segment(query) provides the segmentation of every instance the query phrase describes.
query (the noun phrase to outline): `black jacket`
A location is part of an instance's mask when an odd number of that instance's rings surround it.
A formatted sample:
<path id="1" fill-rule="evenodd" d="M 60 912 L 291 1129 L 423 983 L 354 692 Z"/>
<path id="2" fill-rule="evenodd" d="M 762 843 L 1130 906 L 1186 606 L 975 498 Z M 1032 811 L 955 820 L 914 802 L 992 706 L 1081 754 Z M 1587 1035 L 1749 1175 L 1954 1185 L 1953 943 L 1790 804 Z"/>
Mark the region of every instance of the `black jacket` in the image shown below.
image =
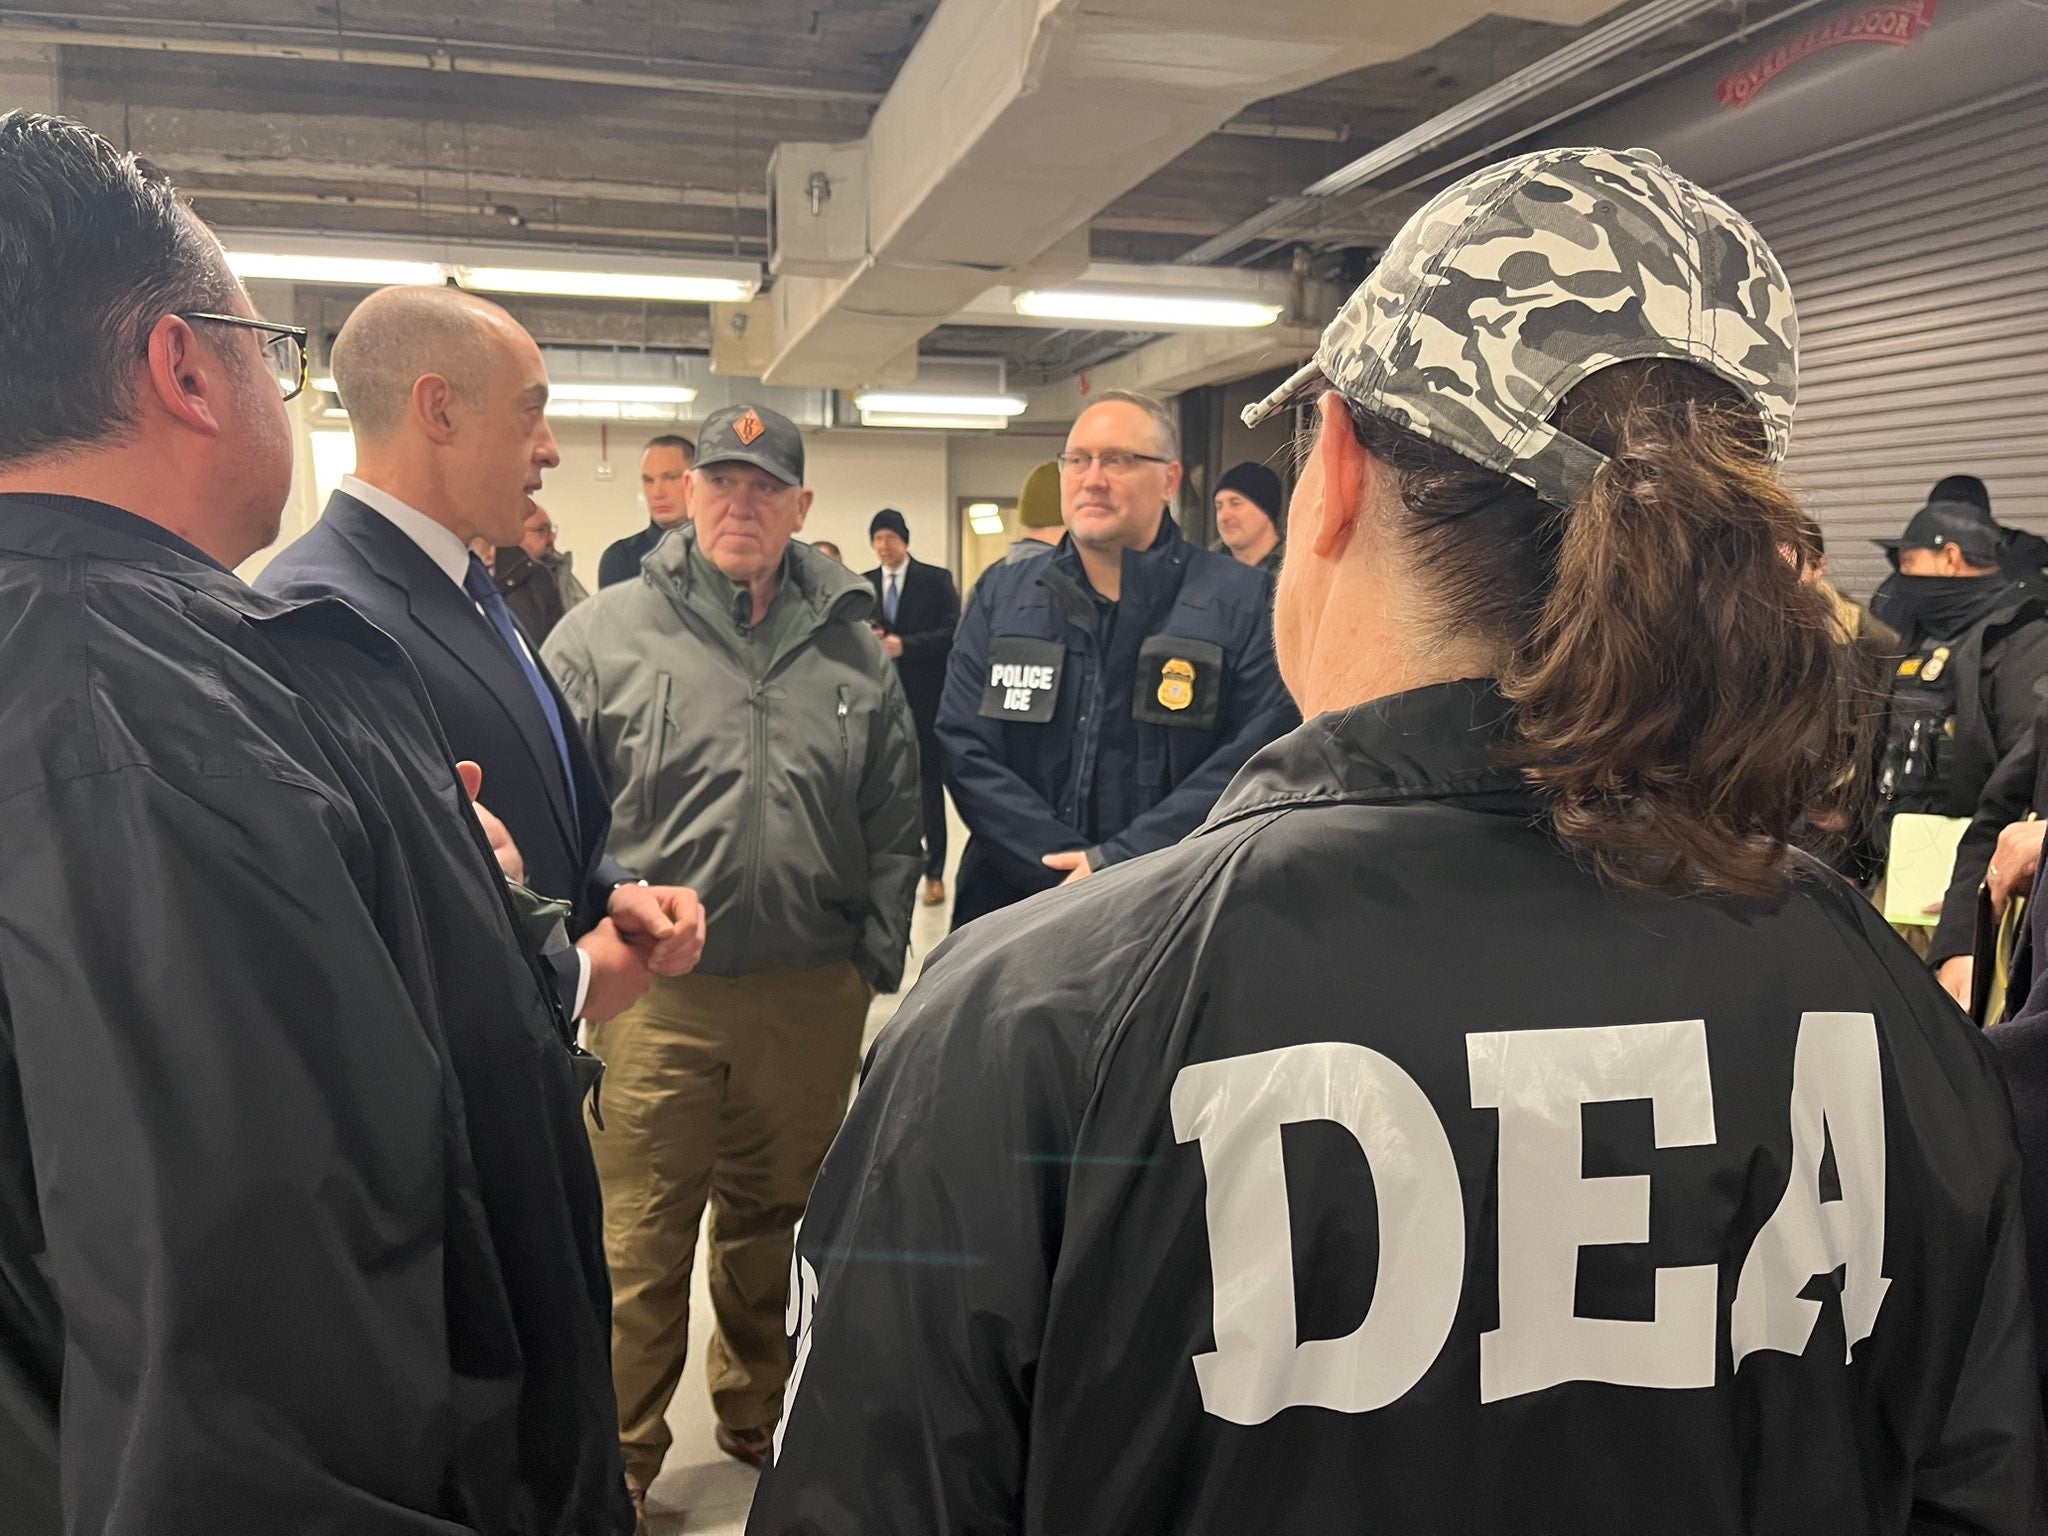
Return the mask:
<path id="1" fill-rule="evenodd" d="M 609 1373 L 608 1294 L 597 1184 L 581 1120 L 577 1063 L 412 669 L 400 648 L 341 603 L 288 604 L 259 595 L 157 526 L 92 503 L 0 497 L 0 1065 L 0 1525 L 12 1536 L 164 1536 L 253 1530 L 357 1536 L 591 1536 L 628 1530 Z"/>
<path id="2" fill-rule="evenodd" d="M 2041 720 L 2003 759 L 1983 787 L 1971 823 L 1959 841 L 1952 879 L 1932 942 L 1928 963 L 1937 967 L 1949 959 L 1973 953 L 1979 889 L 1984 885 L 2000 833 L 2011 823 L 2023 820 L 2031 809 L 2048 815 L 2048 783 L 2042 779 Z"/>
<path id="3" fill-rule="evenodd" d="M 601 557 L 598 576 L 600 589 L 634 579 L 639 575 L 641 562 L 660 542 L 669 530 L 650 521 L 649 526 L 638 533 L 621 539 L 608 546 Z"/>
<path id="4" fill-rule="evenodd" d="M 537 651 L 566 612 L 566 605 L 554 570 L 535 561 L 519 546 L 497 548 L 492 566 L 493 583 Z"/>
<path id="5" fill-rule="evenodd" d="M 1251 762 L 1196 837 L 962 931 L 937 953 L 877 1050 L 816 1188 L 798 1242 L 795 1367 L 777 1459 L 753 1508 L 749 1532 L 1312 1533 L 1370 1528 L 1412 1536 L 1870 1536 L 1939 1531 L 2014 1536 L 2043 1530 L 2042 1458 L 2010 1113 L 1989 1049 L 1867 903 L 1813 863 L 1771 902 L 1616 890 L 1557 848 L 1518 779 L 1491 762 L 1506 711 L 1489 685 L 1461 682 L 1314 719 Z"/>
<path id="6" fill-rule="evenodd" d="M 2029 739 L 2036 716 L 2048 705 L 2048 596 L 2025 583 L 2012 583 L 1991 611 L 1953 641 L 1945 669 L 1955 692 L 1953 732 L 1938 751 L 1938 781 L 1929 789 L 1905 793 L 1891 811 L 1909 810 L 1955 817 L 1971 817 L 1998 764 Z M 1923 683 L 1927 669 L 1913 653 L 1934 637 L 1906 636 L 1907 659 L 1901 663 L 1893 681 L 1893 713 L 1898 710 L 1902 696 Z M 1882 769 L 1876 777 L 1881 797 L 1886 792 Z M 1882 751 L 1888 731 L 1876 733 Z"/>
<path id="7" fill-rule="evenodd" d="M 952 651 L 938 725 L 947 783 L 971 836 L 959 873 L 954 916 L 956 926 L 1056 883 L 1063 877 L 1040 864 L 1046 853 L 1088 848 L 1093 863 L 1112 864 L 1170 845 L 1196 828 L 1247 758 L 1300 721 L 1279 677 L 1272 639 L 1272 579 L 1261 571 L 1189 546 L 1169 515 L 1151 549 L 1124 553 L 1122 597 L 1108 614 L 1092 593 L 1070 538 L 1048 558 L 991 567 L 978 582 Z"/>
<path id="8" fill-rule="evenodd" d="M 476 605 L 401 529 L 352 497 L 336 492 L 319 523 L 274 559 L 255 583 L 259 591 L 293 600 L 332 595 L 344 599 L 406 648 L 457 758 L 478 761 L 484 772 L 481 801 L 508 826 L 525 859 L 528 884 L 540 894 L 574 904 L 578 934 L 602 917 L 613 886 L 634 876 L 604 854 L 611 818 L 608 792 L 561 696 L 556 691 L 575 788 L 573 806 L 553 738 L 525 675 Z"/>
<path id="9" fill-rule="evenodd" d="M 1985 1033 L 2006 1067 L 2023 1159 L 2023 1189 L 2031 1275 L 2048 1278 L 2048 962 L 2048 891 L 2037 874 L 2025 917 L 2026 931 L 2015 956 L 2007 994 L 2008 1019 Z M 2048 755 L 2042 752 L 2042 736 L 2048 728 L 2045 714 L 2028 740 L 2012 753 L 1994 775 L 1959 852 L 1956 882 L 1946 897 L 1932 963 L 1972 951 L 1973 923 L 1956 921 L 1958 912 L 1976 916 L 1979 890 L 2001 830 L 2033 810 L 2048 815 Z M 2048 1284 L 2037 1278 L 2035 1288 L 2037 1348 L 2041 1351 L 2043 1390 L 2048 1393 Z"/>
<path id="10" fill-rule="evenodd" d="M 884 570 L 879 567 L 864 573 L 876 595 L 875 622 L 886 633 L 902 637 L 904 653 L 896 660 L 906 699 L 922 733 L 932 730 L 946 678 L 947 661 L 961 617 L 961 601 L 954 579 L 946 569 L 911 558 L 902 577 L 898 613 L 893 624 L 885 615 L 883 599 Z"/>

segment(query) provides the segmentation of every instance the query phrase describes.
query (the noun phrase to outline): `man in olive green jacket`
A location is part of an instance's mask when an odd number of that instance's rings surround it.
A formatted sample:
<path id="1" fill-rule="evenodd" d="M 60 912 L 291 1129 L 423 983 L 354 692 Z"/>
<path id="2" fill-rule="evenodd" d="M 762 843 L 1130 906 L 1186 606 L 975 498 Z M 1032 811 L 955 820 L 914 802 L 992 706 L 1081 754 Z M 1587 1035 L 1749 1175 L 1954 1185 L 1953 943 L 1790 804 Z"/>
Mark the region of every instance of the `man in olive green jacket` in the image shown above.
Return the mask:
<path id="1" fill-rule="evenodd" d="M 692 521 L 647 558 L 637 579 L 602 590 L 563 619 L 543 652 L 613 792 L 612 850 L 654 880 L 685 872 L 707 907 L 707 944 L 699 967 L 593 1033 L 593 1048 L 609 1068 L 590 1133 L 604 1187 L 614 1298 L 613 1362 L 628 1480 L 641 1500 L 669 1447 L 664 1415 L 683 1370 L 691 1264 L 701 1212 L 711 1202 L 710 1294 L 718 1322 L 708 1364 L 721 1448 L 747 1461 L 765 1459 L 790 1366 L 782 1325 L 794 1226 L 847 1104 L 870 997 L 899 986 L 922 857 L 917 742 L 895 669 L 869 626 L 874 596 L 865 581 L 793 539 L 810 507 L 798 429 L 767 408 L 732 407 L 707 422 L 687 491 Z"/>

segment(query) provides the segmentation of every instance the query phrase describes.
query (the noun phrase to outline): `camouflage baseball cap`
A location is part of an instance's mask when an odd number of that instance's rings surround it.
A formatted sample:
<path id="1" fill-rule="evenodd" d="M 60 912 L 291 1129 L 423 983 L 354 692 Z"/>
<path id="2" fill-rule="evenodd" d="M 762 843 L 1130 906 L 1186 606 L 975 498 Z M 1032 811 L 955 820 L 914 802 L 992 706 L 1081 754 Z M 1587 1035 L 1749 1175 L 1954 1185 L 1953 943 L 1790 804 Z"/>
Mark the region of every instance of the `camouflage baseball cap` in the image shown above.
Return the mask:
<path id="1" fill-rule="evenodd" d="M 1651 151 L 1562 148 L 1521 156 L 1479 171 L 1444 190 L 1410 219 L 1322 337 L 1315 359 L 1243 416 L 1254 426 L 1300 394 L 1318 373 L 1356 404 L 1528 486 L 1560 507 L 1577 500 L 1606 461 L 1602 454 L 1555 429 L 1547 419 L 1569 390 L 1609 363 L 1657 357 L 1690 361 L 1735 385 L 1762 415 L 1773 464 L 1787 451 L 1796 385 L 1797 327 L 1788 280 L 1756 229 L 1724 202 L 1671 171 Z"/>

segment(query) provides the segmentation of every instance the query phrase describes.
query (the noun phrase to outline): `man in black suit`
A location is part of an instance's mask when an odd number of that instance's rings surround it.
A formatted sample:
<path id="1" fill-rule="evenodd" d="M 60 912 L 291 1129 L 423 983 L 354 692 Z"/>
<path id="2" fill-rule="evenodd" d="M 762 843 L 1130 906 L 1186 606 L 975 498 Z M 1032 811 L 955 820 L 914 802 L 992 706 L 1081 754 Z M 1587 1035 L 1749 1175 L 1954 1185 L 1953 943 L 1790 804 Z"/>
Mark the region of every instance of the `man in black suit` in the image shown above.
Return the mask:
<path id="1" fill-rule="evenodd" d="M 886 507 L 871 520 L 870 541 L 882 565 L 865 573 L 878 598 L 876 629 L 886 651 L 897 663 L 899 677 L 915 722 L 919 745 L 926 855 L 922 900 L 928 906 L 944 904 L 947 833 L 941 761 L 936 731 L 936 720 L 950 652 L 961 615 L 960 597 L 950 571 L 910 557 L 908 523 L 900 511 Z"/>
<path id="2" fill-rule="evenodd" d="M 560 462 L 545 412 L 548 388 L 544 361 L 529 335 L 501 308 L 454 289 L 394 288 L 374 294 L 355 310 L 334 343 L 331 362 L 358 443 L 357 471 L 343 480 L 317 525 L 268 565 L 258 589 L 289 598 L 340 596 L 402 645 L 418 670 L 454 754 L 483 768 L 482 799 L 511 832 L 533 890 L 569 905 L 568 928 L 578 943 L 549 954 L 568 1016 L 602 1021 L 638 1000 L 652 969 L 674 975 L 693 967 L 702 947 L 703 912 L 694 893 L 679 887 L 650 888 L 604 854 L 610 819 L 608 795 L 551 679 L 470 544 L 478 538 L 502 546 L 518 543 L 544 470 Z"/>

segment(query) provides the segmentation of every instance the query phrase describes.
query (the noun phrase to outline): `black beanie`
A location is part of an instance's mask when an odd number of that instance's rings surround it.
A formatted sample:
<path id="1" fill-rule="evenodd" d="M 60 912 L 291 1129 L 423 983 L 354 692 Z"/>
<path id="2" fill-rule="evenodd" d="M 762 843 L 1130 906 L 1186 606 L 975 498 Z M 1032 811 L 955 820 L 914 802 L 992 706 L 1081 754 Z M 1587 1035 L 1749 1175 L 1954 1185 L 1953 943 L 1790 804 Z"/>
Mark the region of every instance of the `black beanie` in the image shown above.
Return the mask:
<path id="1" fill-rule="evenodd" d="M 1285 510 L 1281 483 L 1277 474 L 1265 465 L 1252 461 L 1245 461 L 1234 466 L 1222 475 L 1217 484 L 1217 492 L 1233 491 L 1258 505 L 1272 521 L 1278 533 L 1285 534 Z"/>
<path id="2" fill-rule="evenodd" d="M 1992 509 L 1987 487 L 1980 478 L 1969 475 L 1954 475 L 1943 478 L 1935 485 L 1929 495 L 1929 502 L 1947 501 L 1968 503 L 1988 512 Z"/>
<path id="3" fill-rule="evenodd" d="M 875 515 L 871 521 L 869 531 L 870 543 L 877 533 L 884 530 L 894 531 L 908 546 L 911 539 L 906 519 L 902 513 L 892 508 L 884 508 Z"/>

